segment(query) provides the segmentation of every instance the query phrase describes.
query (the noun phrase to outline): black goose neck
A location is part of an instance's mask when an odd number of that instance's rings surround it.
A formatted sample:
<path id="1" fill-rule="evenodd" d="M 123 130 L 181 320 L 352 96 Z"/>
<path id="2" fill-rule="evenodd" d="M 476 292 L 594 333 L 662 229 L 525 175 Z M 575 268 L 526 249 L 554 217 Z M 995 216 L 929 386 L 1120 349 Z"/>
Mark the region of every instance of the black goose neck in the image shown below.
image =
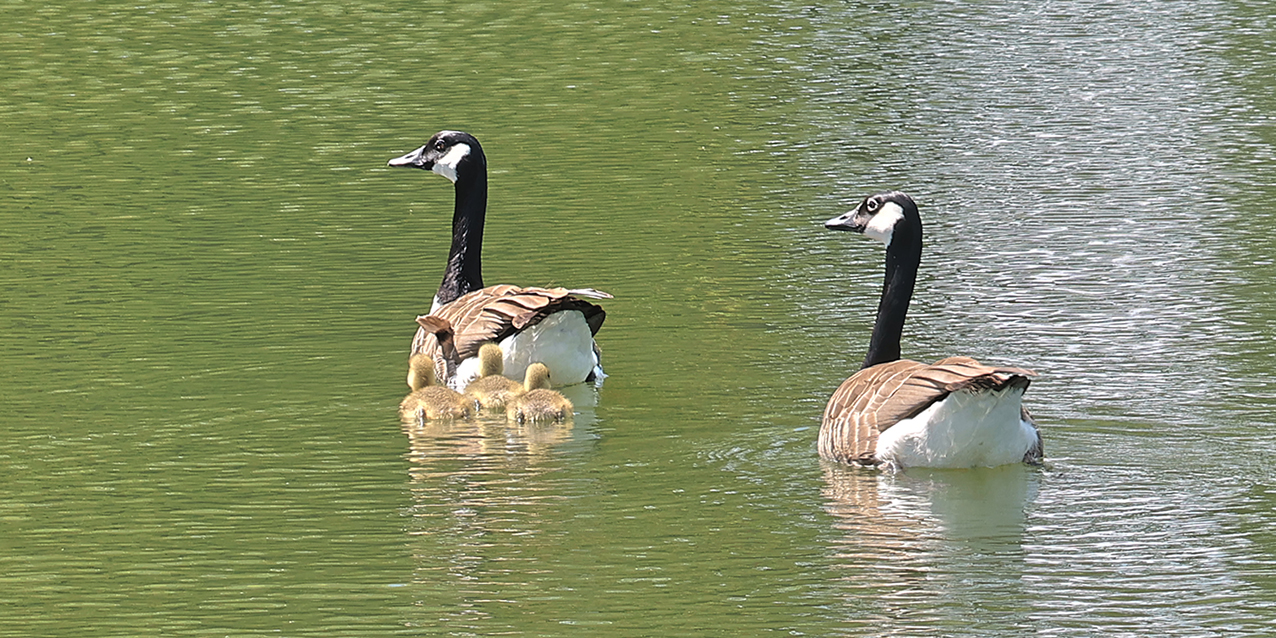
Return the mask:
<path id="1" fill-rule="evenodd" d="M 481 155 L 470 158 L 459 168 L 455 187 L 455 203 L 453 221 L 453 233 L 447 266 L 437 296 L 437 301 L 440 305 L 448 303 L 465 294 L 483 288 L 481 257 L 487 195 L 487 179 L 485 162 Z"/>
<path id="2" fill-rule="evenodd" d="M 920 219 L 914 209 L 910 211 L 906 207 L 905 217 L 895 228 L 886 251 L 884 282 L 877 315 L 865 360 L 862 367 L 867 368 L 878 364 L 899 360 L 901 356 L 901 338 L 919 267 L 922 248 L 922 235 Z"/>

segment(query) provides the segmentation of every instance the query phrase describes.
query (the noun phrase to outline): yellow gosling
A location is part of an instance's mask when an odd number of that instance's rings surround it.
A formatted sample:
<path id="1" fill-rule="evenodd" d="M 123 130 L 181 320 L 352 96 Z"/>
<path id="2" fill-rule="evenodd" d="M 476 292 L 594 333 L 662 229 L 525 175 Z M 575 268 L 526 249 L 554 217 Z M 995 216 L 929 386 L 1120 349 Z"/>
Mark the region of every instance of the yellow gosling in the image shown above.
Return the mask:
<path id="1" fill-rule="evenodd" d="M 548 421 L 561 422 L 572 417 L 574 407 L 570 401 L 560 393 L 550 389 L 550 371 L 543 363 L 537 362 L 530 365 L 527 369 L 524 386 L 526 393 L 515 398 L 507 407 L 507 418 L 520 423 L 536 421 Z"/>
<path id="2" fill-rule="evenodd" d="M 480 362 L 480 377 L 466 387 L 465 394 L 471 397 L 482 409 L 504 410 L 513 399 L 525 392 L 524 385 L 503 376 L 503 353 L 499 345 L 492 343 L 487 343 L 480 347 L 478 355 Z"/>
<path id="3" fill-rule="evenodd" d="M 447 387 L 438 385 L 432 359 L 424 354 L 411 357 L 408 376 L 408 383 L 414 390 L 404 398 L 400 405 L 401 418 L 419 421 L 464 418 L 471 416 L 473 412 L 473 400 Z"/>

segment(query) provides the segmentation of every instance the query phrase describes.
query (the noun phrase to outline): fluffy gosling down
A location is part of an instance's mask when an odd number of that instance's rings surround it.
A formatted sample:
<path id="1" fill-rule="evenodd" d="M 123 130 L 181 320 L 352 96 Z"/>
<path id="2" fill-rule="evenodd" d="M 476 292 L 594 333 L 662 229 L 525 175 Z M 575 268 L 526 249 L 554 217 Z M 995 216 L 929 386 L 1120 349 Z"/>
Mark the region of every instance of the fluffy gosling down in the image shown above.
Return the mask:
<path id="1" fill-rule="evenodd" d="M 563 422 L 572 416 L 574 407 L 570 401 L 560 393 L 550 389 L 550 370 L 543 363 L 535 362 L 527 368 L 524 386 L 526 392 L 513 400 L 507 407 L 507 417 L 511 420 L 519 423 L 543 421 Z"/>
<path id="2" fill-rule="evenodd" d="M 502 349 L 495 343 L 488 343 L 481 346 L 478 355 L 480 362 L 480 377 L 469 384 L 465 390 L 465 394 L 470 397 L 483 409 L 504 410 L 512 400 L 526 392 L 524 385 L 503 376 L 504 368 Z"/>
<path id="3" fill-rule="evenodd" d="M 400 405 L 400 414 L 405 419 L 411 419 L 419 421 L 466 418 L 473 414 L 474 400 L 445 386 L 438 385 L 432 357 L 424 355 L 415 355 L 410 360 L 408 383 L 414 390 L 404 398 Z"/>

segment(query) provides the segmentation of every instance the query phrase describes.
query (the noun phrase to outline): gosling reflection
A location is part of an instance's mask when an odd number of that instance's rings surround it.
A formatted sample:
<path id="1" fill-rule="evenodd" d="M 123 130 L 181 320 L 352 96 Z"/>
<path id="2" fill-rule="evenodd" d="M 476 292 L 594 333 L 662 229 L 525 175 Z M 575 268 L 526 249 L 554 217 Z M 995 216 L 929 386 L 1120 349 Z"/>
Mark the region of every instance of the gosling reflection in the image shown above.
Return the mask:
<path id="1" fill-rule="evenodd" d="M 586 411 L 565 424 L 536 422 L 519 423 L 508 421 L 504 413 L 480 412 L 472 418 L 421 422 L 404 421 L 403 428 L 409 443 L 409 492 L 407 540 L 415 560 L 415 580 L 432 588 L 449 579 L 464 583 L 467 590 L 482 582 L 500 582 L 505 589 L 520 587 L 510 579 L 509 565 L 504 559 L 511 551 L 505 543 L 537 545 L 536 538 L 547 533 L 546 523 L 563 518 L 554 509 L 571 506 L 571 493 L 576 482 L 562 470 L 593 445 L 592 411 Z"/>
<path id="2" fill-rule="evenodd" d="M 926 621 L 932 609 L 937 620 L 954 604 L 954 598 L 970 597 L 956 602 L 977 610 L 992 598 L 1016 612 L 980 617 L 988 630 L 1013 630 L 1013 624 L 1026 621 L 1033 602 L 1023 589 L 1025 509 L 1035 497 L 1041 472 L 1029 467 L 1015 465 L 967 470 L 911 471 L 897 474 L 875 472 L 833 463 L 824 464 L 826 511 L 834 517 L 834 526 L 842 533 L 832 550 L 839 566 L 845 570 L 847 617 L 883 633 L 904 635 Z"/>
<path id="3" fill-rule="evenodd" d="M 505 414 L 478 412 L 474 417 L 465 419 L 419 420 L 410 415 L 402 420 L 403 430 L 409 441 L 408 459 L 414 464 L 410 471 L 415 479 L 417 470 L 441 461 L 456 465 L 483 465 L 492 468 L 521 468 L 534 466 L 557 455 L 559 446 L 589 443 L 589 439 L 578 435 L 576 424 L 571 421 L 560 423 L 540 421 L 521 423 L 507 421 Z"/>

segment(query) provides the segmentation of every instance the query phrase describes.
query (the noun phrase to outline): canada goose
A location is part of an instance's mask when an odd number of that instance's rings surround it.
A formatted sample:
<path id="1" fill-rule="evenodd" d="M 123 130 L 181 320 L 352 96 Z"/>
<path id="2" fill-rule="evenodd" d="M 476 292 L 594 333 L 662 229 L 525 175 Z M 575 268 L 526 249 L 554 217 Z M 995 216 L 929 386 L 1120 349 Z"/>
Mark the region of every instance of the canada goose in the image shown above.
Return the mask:
<path id="1" fill-rule="evenodd" d="M 503 376 L 503 357 L 500 347 L 494 343 L 486 343 L 480 347 L 478 357 L 480 361 L 479 378 L 469 383 L 465 390 L 466 395 L 472 397 L 479 406 L 485 409 L 504 409 L 511 400 L 525 392 L 524 385 Z"/>
<path id="2" fill-rule="evenodd" d="M 446 319 L 454 329 L 458 359 L 449 361 L 439 352 L 436 341 L 424 330 L 417 331 L 409 354 L 425 353 L 440 363 L 441 377 L 453 387 L 461 390 L 478 375 L 477 353 L 482 343 L 494 340 L 502 347 L 506 375 L 521 376 L 532 361 L 543 361 L 553 368 L 558 385 L 566 385 L 603 378 L 598 349 L 593 337 L 606 317 L 602 308 L 581 298 L 601 299 L 612 298 L 610 294 L 590 289 L 541 288 L 504 285 L 484 287 L 481 266 L 482 239 L 487 197 L 487 169 L 485 155 L 476 137 L 457 131 L 440 131 L 420 148 L 388 162 L 388 166 L 427 169 L 451 180 L 455 188 L 452 241 L 444 276 L 429 313 Z"/>
<path id="3" fill-rule="evenodd" d="M 1039 463 L 1044 455 L 1039 431 L 1019 403 L 1035 372 L 1021 368 L 983 365 L 968 357 L 948 357 L 931 365 L 900 359 L 900 340 L 921 257 L 922 225 L 915 202 L 903 192 L 886 192 L 869 195 L 854 210 L 825 222 L 826 229 L 857 231 L 886 244 L 886 274 L 874 328 L 862 369 L 842 383 L 830 398 L 822 419 L 818 446 L 821 457 L 841 462 L 900 469 L 911 466 L 949 468 L 999 465 L 1016 462 Z"/>
<path id="4" fill-rule="evenodd" d="M 562 394 L 551 389 L 549 368 L 541 362 L 535 362 L 527 367 L 524 386 L 526 392 L 514 398 L 507 406 L 507 418 L 520 423 L 531 421 L 563 421 L 572 416 L 574 407 Z"/>
<path id="5" fill-rule="evenodd" d="M 409 361 L 409 382 L 413 391 L 405 397 L 399 406 L 402 419 L 418 421 L 463 418 L 469 417 L 473 412 L 474 400 L 444 386 L 437 385 L 433 360 L 429 356 L 415 355 Z"/>

